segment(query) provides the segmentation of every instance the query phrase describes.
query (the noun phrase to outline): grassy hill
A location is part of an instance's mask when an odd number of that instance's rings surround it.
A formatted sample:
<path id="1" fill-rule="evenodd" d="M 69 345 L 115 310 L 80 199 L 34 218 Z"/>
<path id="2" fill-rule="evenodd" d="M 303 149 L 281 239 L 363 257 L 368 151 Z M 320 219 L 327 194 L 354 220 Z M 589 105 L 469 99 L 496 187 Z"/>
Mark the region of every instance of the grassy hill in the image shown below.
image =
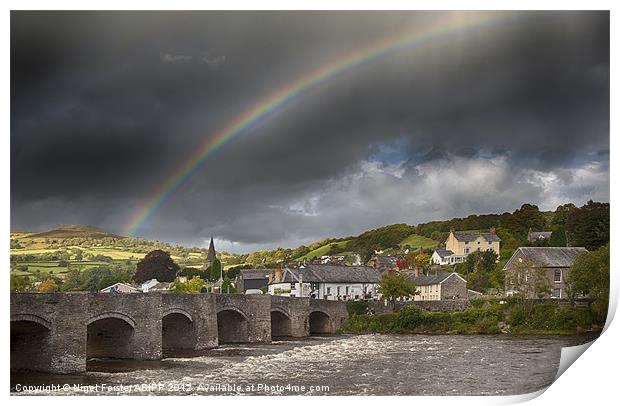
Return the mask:
<path id="1" fill-rule="evenodd" d="M 407 245 L 413 249 L 422 248 L 422 249 L 433 248 L 437 247 L 437 241 L 417 234 L 412 234 L 400 242 L 400 247 L 403 248 Z"/>
<path id="2" fill-rule="evenodd" d="M 43 232 L 26 233 L 28 234 L 21 233 L 22 238 L 26 237 L 34 239 L 37 238 L 53 239 L 72 238 L 86 238 L 95 239 L 112 238 L 119 239 L 124 237 L 112 234 L 94 226 L 74 225 L 63 225 Z"/>
<path id="3" fill-rule="evenodd" d="M 324 255 L 327 255 L 331 250 L 332 245 L 336 245 L 340 251 L 346 249 L 346 244 L 351 240 L 345 240 L 337 242 L 326 244 L 318 248 L 313 250 L 306 254 L 294 260 L 297 261 L 310 260 L 313 258 L 319 258 Z"/>

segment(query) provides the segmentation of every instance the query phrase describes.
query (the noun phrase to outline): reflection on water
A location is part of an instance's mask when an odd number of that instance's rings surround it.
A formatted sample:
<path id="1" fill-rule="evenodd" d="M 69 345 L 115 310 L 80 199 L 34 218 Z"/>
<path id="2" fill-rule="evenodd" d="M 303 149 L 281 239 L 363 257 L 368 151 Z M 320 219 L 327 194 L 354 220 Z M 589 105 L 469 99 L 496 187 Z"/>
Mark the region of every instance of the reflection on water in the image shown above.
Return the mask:
<path id="1" fill-rule="evenodd" d="M 313 337 L 303 339 L 276 341 L 270 344 L 246 344 L 226 345 L 199 353 L 182 352 L 161 361 L 91 360 L 88 364 L 88 372 L 76 375 L 58 375 L 18 371 L 11 371 L 11 387 L 14 392 L 17 385 L 60 385 L 61 389 L 48 394 L 76 395 L 87 394 L 157 394 L 162 395 L 173 394 L 228 395 L 232 394 L 293 395 L 501 395 L 530 393 L 551 384 L 557 372 L 562 347 L 582 344 L 594 338 L 590 336 L 566 337 L 458 336 L 394 335 L 374 335 Z"/>

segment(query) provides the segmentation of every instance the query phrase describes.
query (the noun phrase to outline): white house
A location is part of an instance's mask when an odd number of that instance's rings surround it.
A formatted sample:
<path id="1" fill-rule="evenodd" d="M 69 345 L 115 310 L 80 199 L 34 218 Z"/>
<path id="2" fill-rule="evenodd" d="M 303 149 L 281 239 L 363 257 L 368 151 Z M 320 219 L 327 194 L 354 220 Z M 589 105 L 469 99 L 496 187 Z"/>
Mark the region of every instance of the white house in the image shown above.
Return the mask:
<path id="1" fill-rule="evenodd" d="M 270 273 L 269 293 L 273 295 L 296 297 L 307 297 L 331 300 L 342 300 L 371 299 L 378 298 L 377 290 L 381 275 L 379 271 L 367 266 L 348 266 L 313 264 L 307 264 L 296 268 L 286 267 L 282 270 L 276 270 Z"/>
<path id="2" fill-rule="evenodd" d="M 116 283 L 100 290 L 101 293 L 114 293 L 112 294 L 121 293 L 139 293 L 140 291 L 139 289 L 130 285 L 123 283 Z"/>
<path id="3" fill-rule="evenodd" d="M 171 283 L 164 282 L 160 282 L 156 279 L 153 279 L 146 281 L 141 284 L 141 291 L 144 293 L 160 291 L 165 291 L 169 290 Z"/>

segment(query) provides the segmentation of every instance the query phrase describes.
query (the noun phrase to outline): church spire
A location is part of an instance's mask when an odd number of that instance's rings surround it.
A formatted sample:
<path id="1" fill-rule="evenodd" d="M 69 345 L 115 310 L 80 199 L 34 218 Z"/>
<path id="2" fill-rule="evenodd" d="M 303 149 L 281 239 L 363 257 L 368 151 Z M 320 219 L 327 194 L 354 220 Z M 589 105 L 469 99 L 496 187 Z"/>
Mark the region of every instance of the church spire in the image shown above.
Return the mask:
<path id="1" fill-rule="evenodd" d="M 207 261 L 210 261 L 212 264 L 216 257 L 216 252 L 215 252 L 213 236 L 211 236 L 211 238 L 209 248 L 208 250 Z"/>

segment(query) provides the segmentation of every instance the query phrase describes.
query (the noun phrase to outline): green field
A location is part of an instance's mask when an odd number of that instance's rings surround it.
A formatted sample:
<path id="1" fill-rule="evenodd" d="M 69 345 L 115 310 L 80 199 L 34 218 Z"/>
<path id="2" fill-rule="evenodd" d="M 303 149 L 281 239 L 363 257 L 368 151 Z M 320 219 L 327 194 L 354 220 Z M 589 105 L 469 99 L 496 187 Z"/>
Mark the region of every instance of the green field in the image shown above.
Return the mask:
<path id="1" fill-rule="evenodd" d="M 327 244 L 322 246 L 295 260 L 296 261 L 310 260 L 315 257 L 318 258 L 329 253 L 331 245 L 336 244 L 340 249 L 344 249 L 349 240 L 348 240 Z"/>
<path id="2" fill-rule="evenodd" d="M 434 248 L 437 246 L 437 242 L 435 240 L 416 234 L 412 234 L 402 241 L 399 245 L 403 247 L 407 245 L 414 249 L 420 248 L 420 247 L 424 249 L 429 248 Z"/>
<path id="3" fill-rule="evenodd" d="M 68 272 L 67 266 L 60 266 L 58 261 L 25 261 L 16 263 L 17 267 L 28 266 L 27 271 L 16 269 L 12 271 L 13 274 L 18 275 L 31 275 L 37 272 L 45 273 L 60 274 Z M 107 262 L 97 261 L 69 261 L 69 269 L 79 269 L 83 271 L 91 268 L 100 267 L 105 267 L 111 264 Z"/>

